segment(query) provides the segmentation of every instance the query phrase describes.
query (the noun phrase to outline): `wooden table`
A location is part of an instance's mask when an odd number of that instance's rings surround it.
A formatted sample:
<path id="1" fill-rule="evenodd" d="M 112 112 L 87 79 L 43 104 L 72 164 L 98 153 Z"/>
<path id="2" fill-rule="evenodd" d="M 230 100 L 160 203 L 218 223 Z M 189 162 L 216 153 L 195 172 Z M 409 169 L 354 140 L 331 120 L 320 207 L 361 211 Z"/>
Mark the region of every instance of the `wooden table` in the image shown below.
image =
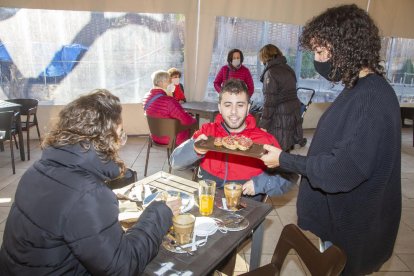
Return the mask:
<path id="1" fill-rule="evenodd" d="M 201 102 L 196 101 L 192 102 L 187 102 L 182 104 L 183 109 L 190 113 L 195 114 L 195 115 L 199 126 L 199 120 L 200 116 L 203 117 L 209 118 L 210 122 L 214 122 L 215 117 L 219 112 L 218 107 L 218 103 L 210 102 Z"/>
<path id="2" fill-rule="evenodd" d="M 214 235 L 209 236 L 207 244 L 197 249 L 192 256 L 170 252 L 161 246 L 158 254 L 147 266 L 143 275 L 161 275 L 161 271 L 166 273 L 162 275 L 171 275 L 175 273 L 178 275 L 210 275 L 220 263 L 224 259 L 236 249 L 244 241 L 252 236 L 252 244 L 250 262 L 250 270 L 258 267 L 260 262 L 264 229 L 264 221 L 266 216 L 271 212 L 272 208 L 270 205 L 245 198 L 242 199 L 247 204 L 246 208 L 237 212 L 239 214 L 244 216 L 249 222 L 249 226 L 245 229 L 240 231 L 223 233 L 217 231 Z M 159 190 L 170 190 L 183 191 L 187 193 L 197 195 L 198 183 L 164 172 L 159 172 L 130 185 L 148 185 L 151 187 L 155 187 Z M 229 212 L 222 210 L 215 206 L 212 216 L 219 218 Z M 189 211 L 196 216 L 200 216 L 198 209 L 198 203 Z M 216 200 L 220 200 L 223 196 L 223 191 L 218 189 L 216 195 Z M 122 189 L 128 189 L 127 186 Z"/>
<path id="3" fill-rule="evenodd" d="M 20 115 L 19 115 L 15 117 L 16 119 L 16 126 L 19 139 L 20 155 L 22 161 L 26 160 L 25 159 L 24 144 L 22 131 L 21 126 L 21 122 Z M 0 100 L 0 112 L 10 111 L 19 112 L 20 112 L 21 105 L 19 104 L 9 102 L 2 100 Z M 4 150 L 2 142 L 0 145 L 0 149 L 3 151 Z"/>

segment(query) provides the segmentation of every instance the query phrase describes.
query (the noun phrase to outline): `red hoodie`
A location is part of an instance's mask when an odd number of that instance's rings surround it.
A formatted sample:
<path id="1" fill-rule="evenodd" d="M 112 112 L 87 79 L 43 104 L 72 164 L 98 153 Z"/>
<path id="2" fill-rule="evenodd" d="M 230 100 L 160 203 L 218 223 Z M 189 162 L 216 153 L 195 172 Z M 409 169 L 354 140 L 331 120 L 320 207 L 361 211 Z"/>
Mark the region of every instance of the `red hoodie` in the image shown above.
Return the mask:
<path id="1" fill-rule="evenodd" d="M 186 100 L 183 87 L 182 84 L 177 84 L 179 85 L 175 85 L 175 89 L 173 93 L 173 97 L 179 102 L 180 101 L 186 101 Z"/>
<path id="2" fill-rule="evenodd" d="M 233 180 L 249 179 L 262 173 L 267 168 L 260 159 L 249 157 L 229 154 L 212 151 L 208 151 L 200 163 L 201 168 L 209 173 L 222 179 Z M 249 114 L 246 119 L 246 128 L 242 131 L 238 133 L 230 133 L 232 134 L 243 135 L 250 138 L 254 143 L 261 144 L 270 144 L 279 148 L 280 148 L 279 144 L 275 138 L 270 134 L 256 127 L 256 122 L 253 116 Z M 201 129 L 194 133 L 193 138 L 196 139 L 199 135 L 204 134 L 207 136 L 222 137 L 228 136 L 229 134 L 222 124 L 224 121 L 220 113 L 216 118 L 214 123 L 209 123 L 202 125 Z M 228 164 L 228 169 L 226 177 L 226 161 Z M 227 154 L 229 158 L 225 158 Z"/>

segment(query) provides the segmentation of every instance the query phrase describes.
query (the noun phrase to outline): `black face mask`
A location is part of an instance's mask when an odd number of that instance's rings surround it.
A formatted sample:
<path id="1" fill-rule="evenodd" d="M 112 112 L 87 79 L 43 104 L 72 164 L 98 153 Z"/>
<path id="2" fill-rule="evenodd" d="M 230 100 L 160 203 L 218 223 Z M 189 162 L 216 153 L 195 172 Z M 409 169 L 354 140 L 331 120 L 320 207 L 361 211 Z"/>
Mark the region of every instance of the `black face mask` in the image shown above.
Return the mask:
<path id="1" fill-rule="evenodd" d="M 331 79 L 329 76 L 333 68 L 332 64 L 333 63 L 329 60 L 325 62 L 319 62 L 315 60 L 314 61 L 314 67 L 317 72 L 323 77 L 328 80 L 331 81 L 337 82 L 341 80 L 342 76 L 341 70 L 337 69 L 335 75 Z"/>

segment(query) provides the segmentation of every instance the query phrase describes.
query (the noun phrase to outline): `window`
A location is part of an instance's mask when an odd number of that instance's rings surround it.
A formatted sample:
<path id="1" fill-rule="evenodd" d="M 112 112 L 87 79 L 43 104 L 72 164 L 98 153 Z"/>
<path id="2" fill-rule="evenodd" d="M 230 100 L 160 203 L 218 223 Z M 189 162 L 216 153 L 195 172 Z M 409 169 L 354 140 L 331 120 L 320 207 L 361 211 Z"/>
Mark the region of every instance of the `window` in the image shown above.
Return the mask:
<path id="1" fill-rule="evenodd" d="M 244 58 L 243 64 L 249 68 L 253 78 L 255 89 L 252 100 L 260 102 L 262 98 L 261 91 L 262 84 L 259 79 L 264 68 L 257 56 L 259 49 L 266 44 L 271 43 L 277 45 L 285 55 L 291 68 L 295 68 L 299 29 L 300 30 L 299 26 L 287 24 L 274 23 L 236 18 L 224 17 L 216 17 L 216 31 L 212 59 L 209 75 L 207 92 L 206 97 L 207 100 L 217 100 L 218 94 L 215 90 L 213 84 L 215 77 L 223 65 L 227 64 L 227 57 L 228 51 L 234 48 L 238 48 L 243 52 Z"/>
<path id="2" fill-rule="evenodd" d="M 298 48 L 298 41 L 301 31 L 301 27 L 296 25 L 250 20 L 232 17 L 217 17 L 215 38 L 206 96 L 206 100 L 217 100 L 218 94 L 215 90 L 213 84 L 216 75 L 222 66 L 226 64 L 227 55 L 228 51 L 234 48 L 240 49 L 244 55 L 244 65 L 248 67 L 254 80 L 255 90 L 252 100 L 260 102 L 262 98 L 260 76 L 264 67 L 257 58 L 257 54 L 261 47 L 269 43 L 273 44 L 280 48 L 287 59 L 288 63 L 295 71 L 298 78 L 297 87 L 313 88 L 316 92 L 313 102 L 332 102 L 343 89 L 343 85 L 339 84 L 334 85 L 320 76 L 315 70 L 313 64 L 313 53 Z M 401 102 L 414 102 L 414 68 L 413 64 L 414 54 L 414 39 L 382 38 L 382 48 L 381 53 L 387 72 L 387 76 Z M 299 90 L 298 97 L 306 104 L 309 97 L 309 92 L 305 90 Z"/>
<path id="3" fill-rule="evenodd" d="M 185 19 L 182 14 L 154 14 L 44 10 L 2 8 L 0 12 L 0 63 L 1 67 L 0 98 L 34 97 L 40 99 L 43 104 L 66 104 L 80 95 L 97 88 L 106 88 L 121 98 L 122 103 L 140 102 L 143 96 L 152 86 L 151 73 L 157 70 L 166 70 L 173 66 L 183 71 L 184 23 Z"/>
<path id="4" fill-rule="evenodd" d="M 392 38 L 384 38 L 383 43 L 385 66 L 387 72 L 387 76 L 397 95 L 401 103 L 414 103 L 414 68 L 413 64 L 414 54 L 414 39 Z"/>

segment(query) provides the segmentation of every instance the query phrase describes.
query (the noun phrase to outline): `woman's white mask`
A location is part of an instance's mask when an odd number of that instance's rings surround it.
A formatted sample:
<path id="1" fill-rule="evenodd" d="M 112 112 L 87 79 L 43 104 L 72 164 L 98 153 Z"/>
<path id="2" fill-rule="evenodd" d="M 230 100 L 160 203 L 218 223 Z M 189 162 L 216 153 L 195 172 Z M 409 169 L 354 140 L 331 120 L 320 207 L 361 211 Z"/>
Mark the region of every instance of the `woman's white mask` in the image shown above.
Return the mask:
<path id="1" fill-rule="evenodd" d="M 232 66 L 234 67 L 238 67 L 240 64 L 240 59 L 233 59 L 232 62 Z"/>
<path id="2" fill-rule="evenodd" d="M 175 85 L 172 83 L 171 83 L 167 86 L 166 91 L 168 93 L 173 93 L 175 89 Z"/>
<path id="3" fill-rule="evenodd" d="M 179 85 L 180 79 L 178 78 L 172 78 L 172 83 L 175 85 Z"/>

